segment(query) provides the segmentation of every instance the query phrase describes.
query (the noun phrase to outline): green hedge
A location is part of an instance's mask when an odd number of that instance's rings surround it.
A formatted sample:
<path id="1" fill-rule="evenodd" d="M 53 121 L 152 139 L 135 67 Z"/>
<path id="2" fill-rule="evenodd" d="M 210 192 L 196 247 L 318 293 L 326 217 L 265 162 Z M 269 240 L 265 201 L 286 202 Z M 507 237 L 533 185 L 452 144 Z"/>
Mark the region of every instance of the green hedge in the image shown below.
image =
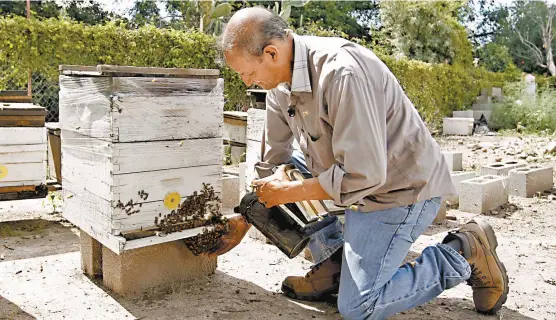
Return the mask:
<path id="1" fill-rule="evenodd" d="M 186 32 L 169 29 L 160 29 L 150 26 L 134 30 L 129 30 L 111 23 L 104 25 L 86 26 L 76 22 L 54 19 L 38 20 L 34 19 L 29 22 L 23 17 L 0 18 L 0 90 L 10 81 L 26 82 L 27 69 L 42 73 L 50 80 L 57 81 L 59 64 L 89 65 L 108 64 L 138 66 L 188 68 L 219 68 L 225 79 L 226 86 L 225 91 L 228 105 L 234 105 L 245 102 L 245 88 L 236 74 L 225 67 L 220 67 L 216 62 L 217 54 L 214 37 L 198 32 Z"/>
<path id="2" fill-rule="evenodd" d="M 59 64 L 72 64 L 85 65 L 108 64 L 140 66 L 194 68 L 219 68 L 225 78 L 225 92 L 228 109 L 234 109 L 239 104 L 244 105 L 247 101 L 245 91 L 247 89 L 238 76 L 228 68 L 217 64 L 218 57 L 214 37 L 195 31 L 186 32 L 177 30 L 143 27 L 136 30 L 129 30 L 111 23 L 105 25 L 87 26 L 74 22 L 55 19 L 35 20 L 28 21 L 21 17 L 0 18 L 0 67 L 3 71 L 0 75 L 0 90 L 4 87 L 7 81 L 16 79 L 24 83 L 27 69 L 42 73 L 51 80 L 57 81 Z M 409 60 L 395 60 L 376 51 L 397 77 L 424 119 L 432 126 L 440 125 L 442 117 L 449 115 L 454 110 L 459 110 L 470 106 L 482 87 L 494 86 L 503 86 L 503 82 L 519 78 L 519 73 L 511 72 L 503 74 L 489 72 L 479 68 L 443 65 L 435 65 Z M 333 35 L 329 30 L 309 30 L 309 33 Z"/>

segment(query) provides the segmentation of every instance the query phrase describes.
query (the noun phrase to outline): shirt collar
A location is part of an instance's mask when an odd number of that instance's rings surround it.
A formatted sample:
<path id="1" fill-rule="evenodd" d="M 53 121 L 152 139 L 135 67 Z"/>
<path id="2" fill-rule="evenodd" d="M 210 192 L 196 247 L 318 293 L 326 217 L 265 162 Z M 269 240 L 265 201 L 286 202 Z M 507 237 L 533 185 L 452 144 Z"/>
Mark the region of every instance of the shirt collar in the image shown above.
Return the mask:
<path id="1" fill-rule="evenodd" d="M 311 80 L 309 76 L 307 58 L 308 60 L 308 50 L 307 46 L 302 37 L 292 32 L 294 44 L 294 60 L 292 76 L 291 92 L 312 92 L 311 84 Z"/>

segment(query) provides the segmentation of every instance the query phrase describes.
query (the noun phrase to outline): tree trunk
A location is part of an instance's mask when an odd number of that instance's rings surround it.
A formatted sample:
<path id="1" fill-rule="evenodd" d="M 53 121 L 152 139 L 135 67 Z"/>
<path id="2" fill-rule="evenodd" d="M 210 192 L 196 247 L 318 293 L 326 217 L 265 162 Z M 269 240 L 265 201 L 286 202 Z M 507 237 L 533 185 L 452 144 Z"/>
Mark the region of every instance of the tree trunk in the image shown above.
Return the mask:
<path id="1" fill-rule="evenodd" d="M 556 76 L 556 66 L 554 60 L 552 49 L 550 45 L 549 45 L 546 51 L 547 66 L 549 71 L 552 76 Z"/>

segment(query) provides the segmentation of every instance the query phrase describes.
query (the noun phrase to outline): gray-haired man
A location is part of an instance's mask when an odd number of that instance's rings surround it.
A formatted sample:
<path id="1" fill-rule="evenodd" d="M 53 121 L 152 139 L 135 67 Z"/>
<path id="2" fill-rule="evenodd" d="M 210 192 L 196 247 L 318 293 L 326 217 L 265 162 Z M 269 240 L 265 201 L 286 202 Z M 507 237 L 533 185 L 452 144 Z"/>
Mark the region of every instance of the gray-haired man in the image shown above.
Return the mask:
<path id="1" fill-rule="evenodd" d="M 318 298 L 337 289 L 339 280 L 338 308 L 343 317 L 353 319 L 382 319 L 429 301 L 445 290 L 466 280 L 473 287 L 475 307 L 481 313 L 493 313 L 500 309 L 508 294 L 508 280 L 505 270 L 496 253 L 497 241 L 491 226 L 481 221 L 471 221 L 456 232 L 450 233 L 441 244 L 427 247 L 415 263 L 402 265 L 412 243 L 427 229 L 439 210 L 441 197 L 455 192 L 447 166 L 438 146 L 392 73 L 370 50 L 343 39 L 299 36 L 286 29 L 285 23 L 275 14 L 259 7 L 239 10 L 230 20 L 222 37 L 221 45 L 228 65 L 240 75 L 247 86 L 256 84 L 268 90 L 266 140 L 268 147 L 259 168 L 268 170 L 268 176 L 254 182 L 260 201 L 268 207 L 305 200 L 334 200 L 336 205 L 346 207 L 344 231 L 337 223 L 313 236 L 311 250 L 319 261 L 305 277 L 289 277 L 284 281 L 282 290 L 292 296 L 303 299 Z M 292 182 L 286 178 L 282 164 L 292 161 L 292 139 L 298 140 L 308 168 L 314 178 Z M 231 222 L 232 232 L 223 238 L 220 246 L 214 254 L 222 254 L 237 245 L 249 227 L 244 220 L 238 219 Z M 278 166 L 274 174 L 269 170 Z"/>

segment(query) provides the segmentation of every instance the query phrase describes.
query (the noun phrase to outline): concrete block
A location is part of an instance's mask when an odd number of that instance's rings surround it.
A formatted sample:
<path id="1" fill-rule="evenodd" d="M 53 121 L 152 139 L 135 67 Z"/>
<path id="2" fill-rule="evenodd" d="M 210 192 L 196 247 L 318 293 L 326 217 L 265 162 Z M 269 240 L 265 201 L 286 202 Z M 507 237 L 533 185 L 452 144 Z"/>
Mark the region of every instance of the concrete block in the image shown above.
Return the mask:
<path id="1" fill-rule="evenodd" d="M 474 172 L 465 172 L 462 171 L 458 172 L 452 172 L 451 175 L 452 181 L 457 191 L 457 194 L 453 195 L 447 197 L 447 201 L 448 201 L 450 205 L 457 205 L 459 202 L 459 194 L 460 190 L 461 182 L 467 180 L 472 179 L 476 177 L 476 173 Z"/>
<path id="2" fill-rule="evenodd" d="M 473 127 L 474 119 L 472 118 L 443 118 L 443 135 L 472 135 L 473 131 Z"/>
<path id="3" fill-rule="evenodd" d="M 513 169 L 509 171 L 508 182 L 508 189 L 509 195 L 519 196 L 520 197 L 533 197 L 538 192 L 552 190 L 553 184 L 553 166 L 530 165 L 525 167 Z"/>
<path id="4" fill-rule="evenodd" d="M 435 218 L 433 221 L 433 224 L 442 225 L 446 220 L 447 208 L 447 204 L 446 197 L 442 197 L 441 200 L 441 205 L 436 217 Z"/>
<path id="5" fill-rule="evenodd" d="M 501 98 L 502 96 L 502 88 L 497 87 L 493 87 L 492 90 L 492 94 L 491 92 L 492 97 L 496 97 Z"/>
<path id="6" fill-rule="evenodd" d="M 153 289 L 170 289 L 178 286 L 185 282 L 213 274 L 217 265 L 217 258 L 209 258 L 204 255 L 195 256 L 189 250 L 183 241 L 172 241 L 164 243 L 127 251 L 119 255 L 116 254 L 106 247 L 102 248 L 103 281 L 104 285 L 113 291 L 121 295 L 135 295 Z"/>
<path id="7" fill-rule="evenodd" d="M 526 166 L 526 162 L 516 161 L 508 161 L 506 162 L 500 162 L 488 164 L 486 166 L 482 166 L 480 170 L 480 176 L 489 175 L 494 175 L 507 176 L 510 170 Z"/>
<path id="8" fill-rule="evenodd" d="M 493 175 L 487 175 L 467 180 L 461 182 L 460 191 L 460 195 L 459 210 L 466 212 L 479 214 L 486 213 L 503 205 L 508 202 L 508 194 L 505 177 Z"/>
<path id="9" fill-rule="evenodd" d="M 239 204 L 240 198 L 240 180 L 239 176 L 228 174 L 223 174 L 222 177 L 222 209 L 232 209 Z"/>
<path id="10" fill-rule="evenodd" d="M 239 185 L 240 189 L 239 200 L 240 202 L 241 200 L 246 193 L 247 192 L 246 181 L 246 168 L 247 166 L 245 162 L 243 162 L 239 164 Z"/>
<path id="11" fill-rule="evenodd" d="M 442 153 L 448 165 L 448 167 L 451 172 L 456 171 L 462 171 L 462 162 L 463 156 L 461 152 L 446 152 L 448 151 L 442 152 Z"/>
<path id="12" fill-rule="evenodd" d="M 81 268 L 84 273 L 88 276 L 92 278 L 102 277 L 102 247 L 101 243 L 89 235 L 85 231 L 80 230 L 80 241 L 81 263 Z"/>
<path id="13" fill-rule="evenodd" d="M 489 103 L 473 103 L 472 108 L 472 110 L 478 111 L 485 110 L 492 111 L 494 108 L 495 104 Z"/>
<path id="14" fill-rule="evenodd" d="M 493 111 L 491 110 L 473 110 L 473 116 L 474 120 L 479 120 L 481 117 L 481 115 L 484 115 L 487 121 L 490 121 L 492 114 Z"/>
<path id="15" fill-rule="evenodd" d="M 491 97 L 486 95 L 482 95 L 477 97 L 475 102 L 478 104 L 487 104 L 491 103 Z"/>
<path id="16" fill-rule="evenodd" d="M 451 115 L 455 118 L 474 118 L 474 111 L 472 110 L 465 110 L 461 111 L 453 111 L 453 115 Z"/>

